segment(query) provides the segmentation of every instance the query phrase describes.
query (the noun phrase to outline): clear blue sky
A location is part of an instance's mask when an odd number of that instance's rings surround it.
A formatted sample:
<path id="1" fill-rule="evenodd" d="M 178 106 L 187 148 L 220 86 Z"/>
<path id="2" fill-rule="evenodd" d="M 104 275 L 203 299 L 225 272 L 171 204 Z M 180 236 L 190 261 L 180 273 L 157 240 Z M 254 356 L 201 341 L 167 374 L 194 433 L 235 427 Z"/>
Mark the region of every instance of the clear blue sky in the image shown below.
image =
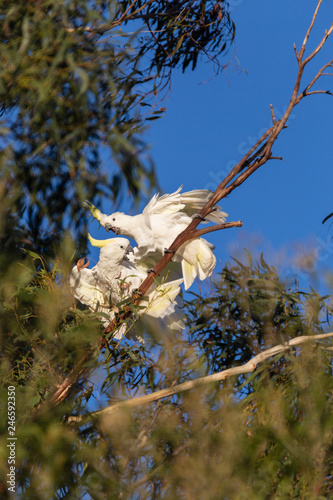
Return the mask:
<path id="1" fill-rule="evenodd" d="M 292 44 L 300 48 L 317 2 L 300 0 L 272 2 L 265 0 L 231 0 L 232 17 L 236 25 L 236 42 L 226 57 L 225 62 L 235 56 L 226 72 L 214 77 L 213 67 L 203 60 L 194 72 L 174 71 L 166 116 L 152 123 L 145 136 L 156 164 L 160 186 L 164 192 L 172 192 L 182 184 L 185 191 L 200 188 L 215 189 L 230 168 L 244 155 L 257 139 L 271 125 L 270 102 L 274 107 L 278 119 L 289 101 L 297 72 L 297 63 Z M 315 251 L 315 269 L 332 268 L 333 258 L 333 229 L 329 223 L 321 224 L 323 218 L 333 210 L 332 182 L 333 146 L 332 134 L 333 96 L 315 95 L 305 99 L 295 108 L 286 130 L 282 132 L 273 149 L 273 155 L 284 157 L 284 161 L 272 161 L 265 165 L 221 203 L 224 210 L 229 213 L 229 220 L 243 220 L 244 227 L 211 234 L 207 238 L 216 245 L 215 256 L 223 263 L 244 247 L 263 251 L 267 261 L 280 266 L 286 276 L 294 271 L 292 261 L 299 248 Z M 324 0 L 308 45 L 308 53 L 320 40 L 333 21 L 333 4 L 331 0 Z M 318 69 L 333 56 L 333 34 L 319 55 L 308 67 L 302 88 L 312 79 Z M 323 289 L 323 283 L 316 281 L 311 273 L 300 269 L 301 286 L 305 287 L 311 282 Z M 325 79 L 316 88 L 333 89 L 333 76 Z M 102 229 L 98 231 L 96 221 L 91 226 L 92 235 L 102 238 L 107 236 Z"/>

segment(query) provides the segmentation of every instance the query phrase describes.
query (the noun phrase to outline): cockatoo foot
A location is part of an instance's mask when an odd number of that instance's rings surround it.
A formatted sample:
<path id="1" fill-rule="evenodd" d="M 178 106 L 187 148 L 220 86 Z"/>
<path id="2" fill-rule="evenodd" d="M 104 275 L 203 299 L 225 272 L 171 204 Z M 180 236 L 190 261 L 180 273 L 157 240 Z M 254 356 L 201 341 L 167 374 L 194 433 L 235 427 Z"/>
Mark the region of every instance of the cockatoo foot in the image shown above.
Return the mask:
<path id="1" fill-rule="evenodd" d="M 202 216 L 198 213 L 199 214 L 195 214 L 192 216 L 192 220 L 193 219 L 197 218 L 200 219 L 201 222 L 206 222 L 207 220 Z"/>
<path id="2" fill-rule="evenodd" d="M 130 260 L 128 254 L 129 256 L 129 252 L 130 253 L 134 254 L 134 249 L 130 246 L 129 246 L 126 251 L 125 255 L 124 256 L 124 260 L 128 261 Z"/>
<path id="3" fill-rule="evenodd" d="M 77 268 L 80 273 L 81 269 L 83 269 L 88 267 L 90 263 L 89 258 L 85 264 L 85 261 L 86 257 L 79 259 L 77 263 Z"/>
<path id="4" fill-rule="evenodd" d="M 120 288 L 123 289 L 128 289 L 132 284 L 132 282 L 127 282 L 129 283 L 124 283 L 120 285 Z"/>

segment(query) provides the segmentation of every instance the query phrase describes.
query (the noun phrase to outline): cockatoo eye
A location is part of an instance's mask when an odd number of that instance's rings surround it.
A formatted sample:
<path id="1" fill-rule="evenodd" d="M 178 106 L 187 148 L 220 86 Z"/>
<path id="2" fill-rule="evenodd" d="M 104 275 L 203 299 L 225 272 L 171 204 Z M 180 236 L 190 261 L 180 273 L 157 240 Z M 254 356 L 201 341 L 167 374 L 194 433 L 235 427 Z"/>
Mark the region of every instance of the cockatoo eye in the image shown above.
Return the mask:
<path id="1" fill-rule="evenodd" d="M 115 221 L 117 219 L 114 218 L 111 220 Z"/>
<path id="2" fill-rule="evenodd" d="M 120 246 L 121 249 L 124 249 L 124 246 Z"/>

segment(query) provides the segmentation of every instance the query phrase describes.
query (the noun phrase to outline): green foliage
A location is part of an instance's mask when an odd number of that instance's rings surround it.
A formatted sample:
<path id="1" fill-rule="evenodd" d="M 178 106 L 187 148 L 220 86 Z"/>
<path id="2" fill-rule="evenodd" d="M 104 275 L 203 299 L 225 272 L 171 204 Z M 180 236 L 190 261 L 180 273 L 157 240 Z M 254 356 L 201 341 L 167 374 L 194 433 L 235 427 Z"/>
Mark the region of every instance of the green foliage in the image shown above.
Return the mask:
<path id="1" fill-rule="evenodd" d="M 65 254 L 59 256 L 53 263 L 51 272 L 47 270 L 42 259 L 32 252 L 24 262 L 14 262 L 2 273 L 1 286 L 1 323 L 0 331 L 2 360 L 1 369 L 1 378 L 4 382 L 26 387 L 30 394 L 34 394 L 33 408 L 54 386 L 57 379 L 70 370 L 90 346 L 96 345 L 100 326 L 95 316 L 85 311 L 77 311 L 67 283 L 69 267 L 64 262 Z"/>
<path id="2" fill-rule="evenodd" d="M 121 409 L 83 424 L 66 422 L 69 416 L 89 415 L 92 410 L 126 399 L 150 393 L 212 372 L 241 364 L 265 349 L 300 335 L 312 335 L 319 332 L 332 320 L 332 298 L 298 290 L 296 285 L 285 284 L 264 260 L 247 266 L 239 263 L 222 270 L 221 279 L 212 283 L 209 297 L 196 296 L 186 304 L 188 319 L 188 335 L 159 331 L 150 331 L 145 345 L 136 345 L 125 339 L 121 343 L 110 340 L 104 352 L 98 354 L 100 327 L 96 314 L 76 307 L 69 293 L 64 279 L 70 267 L 71 246 L 68 241 L 49 272 L 42 260 L 31 253 L 24 265 L 10 267 L 3 275 L 1 290 L 4 306 L 1 312 L 1 377 L 3 381 L 1 430 L 3 438 L 7 436 L 6 410 L 8 385 L 16 385 L 17 484 L 21 485 L 23 498 L 83 498 L 86 493 L 91 498 L 216 498 L 328 498 L 332 496 L 331 468 L 332 446 L 332 352 L 327 341 L 306 344 L 259 364 L 255 372 L 247 376 L 233 376 L 222 382 L 180 393 L 169 398 L 130 410 Z M 60 405 L 49 404 L 49 395 L 87 353 L 84 372 L 68 398 Z M 7 450 L 2 446 L 1 461 L 1 477 L 5 484 Z"/>
<path id="3" fill-rule="evenodd" d="M 190 340 L 193 346 L 204 352 L 209 362 L 206 369 L 217 371 L 247 362 L 252 356 L 258 354 L 261 350 L 286 341 L 299 335 L 307 335 L 310 329 L 314 334 L 322 332 L 323 325 L 327 323 L 330 305 L 326 298 L 320 297 L 315 291 L 303 292 L 298 289 L 297 282 L 286 284 L 280 279 L 274 267 L 269 267 L 262 256 L 260 263 L 253 263 L 249 255 L 249 265 L 246 266 L 236 261 L 237 265 L 231 268 L 227 266 L 223 269 L 218 282 L 214 281 L 211 285 L 210 297 L 203 300 L 198 295 L 192 294 L 195 298 L 188 304 L 190 327 Z"/>
<path id="4" fill-rule="evenodd" d="M 308 343 L 263 362 L 251 375 L 233 376 L 220 382 L 128 410 L 118 408 L 108 415 L 92 416 L 93 411 L 123 400 L 147 394 L 241 364 L 267 348 L 294 338 L 322 332 L 331 323 L 333 298 L 299 290 L 297 283 L 285 284 L 263 258 L 260 263 L 236 264 L 223 269 L 219 280 L 212 282 L 209 296 L 193 295 L 185 307 L 188 320 L 186 333 L 148 330 L 145 345 L 136 345 L 130 340 L 114 341 L 111 333 L 101 351 L 102 316 L 76 304 L 67 285 L 74 254 L 82 252 L 86 240 L 82 201 L 87 199 L 99 206 L 104 196 L 117 203 L 125 189 L 135 198 L 156 181 L 141 133 L 146 122 L 161 117 L 166 109 L 159 107 L 159 93 L 169 81 L 173 67 L 194 68 L 201 53 L 218 65 L 217 57 L 226 51 L 235 33 L 225 2 L 168 1 L 38 0 L 0 0 L 1 35 L 0 104 L 2 111 L 0 153 L 0 286 L 1 402 L 0 493 L 4 498 L 8 490 L 8 388 L 15 385 L 16 498 L 32 499 L 75 498 L 165 498 L 235 499 L 302 498 L 332 498 L 332 351 L 327 341 Z M 79 378 L 72 381 L 65 399 L 57 405 L 54 393 L 75 370 L 79 370 Z M 109 170 L 103 166 L 106 156 L 112 161 Z"/>
<path id="5" fill-rule="evenodd" d="M 156 182 L 154 170 L 142 137 L 145 122 L 162 116 L 166 108 L 158 108 L 155 100 L 160 88 L 164 88 L 164 77 L 169 81 L 171 68 L 182 63 L 183 69 L 191 62 L 194 69 L 199 54 L 222 53 L 233 37 L 232 23 L 224 7 L 202 2 L 124 2 L 97 0 L 92 1 L 82 0 L 71 1 L 45 0 L 34 2 L 23 0 L 0 0 L 1 21 L 0 26 L 0 109 L 2 113 L 0 153 L 0 169 L 1 175 L 0 204 L 10 198 L 5 219 L 13 218 L 20 236 L 20 246 L 36 250 L 40 253 L 53 252 L 52 243 L 60 238 L 64 229 L 69 229 L 78 239 L 78 248 L 84 248 L 87 223 L 82 203 L 86 198 L 100 205 L 103 197 L 116 204 L 124 191 L 136 199 Z M 13 228 L 12 222 L 3 227 L 3 238 L 8 239 Z M 148 33 L 142 38 L 139 31 L 148 26 Z"/>
<path id="6" fill-rule="evenodd" d="M 146 53 L 147 49 L 152 52 L 151 61 L 151 69 L 157 69 L 158 73 L 180 65 L 183 71 L 190 65 L 195 69 L 199 56 L 204 54 L 216 64 L 217 72 L 221 66 L 218 59 L 219 55 L 227 50 L 229 44 L 233 41 L 235 34 L 235 27 L 228 12 L 227 2 L 205 1 L 161 1 L 153 2 L 144 10 L 142 17 L 150 32 L 155 32 L 153 37 L 141 37 L 141 53 Z M 127 5 L 132 2 L 121 2 Z"/>

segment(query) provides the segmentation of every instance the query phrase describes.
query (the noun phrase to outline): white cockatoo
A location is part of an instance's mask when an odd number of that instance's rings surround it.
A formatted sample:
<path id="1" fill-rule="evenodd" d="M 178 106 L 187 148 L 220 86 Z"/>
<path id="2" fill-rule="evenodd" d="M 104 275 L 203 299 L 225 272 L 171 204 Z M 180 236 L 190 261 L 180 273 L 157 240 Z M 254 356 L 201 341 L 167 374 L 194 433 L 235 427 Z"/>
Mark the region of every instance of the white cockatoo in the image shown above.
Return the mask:
<path id="1" fill-rule="evenodd" d="M 91 204 L 86 203 L 85 205 L 104 228 L 125 236 L 131 237 L 136 241 L 138 250 L 135 254 L 135 258 L 142 262 L 153 253 L 163 254 L 176 238 L 191 222 L 193 217 L 204 206 L 213 193 L 208 190 L 196 190 L 181 194 L 181 187 L 172 194 L 166 194 L 162 196 L 154 195 L 141 214 L 130 216 L 120 212 L 116 212 L 110 215 L 103 214 Z M 202 280 L 210 276 L 216 264 L 216 259 L 211 249 L 215 247 L 202 238 L 197 238 L 188 241 L 183 244 L 174 256 L 174 261 L 181 261 L 185 289 L 189 288 L 197 275 Z M 223 223 L 228 215 L 217 206 L 215 211 L 205 217 L 207 222 Z"/>
<path id="2" fill-rule="evenodd" d="M 108 317 L 100 316 L 102 322 L 106 327 L 114 317 L 117 309 L 114 304 L 118 303 L 121 299 L 119 283 L 113 273 L 117 272 L 117 266 L 107 262 L 107 256 L 103 257 L 103 251 L 101 250 L 102 259 L 91 269 L 89 269 L 79 261 L 73 268 L 70 275 L 70 286 L 73 292 L 74 297 L 87 306 L 93 311 L 105 313 Z M 127 252 L 131 250 L 130 244 L 128 240 L 124 238 L 118 238 L 117 245 L 114 245 L 115 262 L 120 262 L 126 259 Z M 126 331 L 126 322 L 117 329 L 114 335 L 114 339 L 121 339 Z M 108 240 L 110 242 L 117 239 L 113 238 Z"/>
<path id="3" fill-rule="evenodd" d="M 98 240 L 88 235 L 90 242 L 93 246 L 101 248 L 99 260 L 94 269 L 94 273 L 100 282 L 102 287 L 110 285 L 113 292 L 119 295 L 120 298 L 131 295 L 141 284 L 147 276 L 147 271 L 131 262 L 128 256 L 129 252 L 133 251 L 129 241 L 125 238 L 114 238 L 103 240 Z M 155 283 L 147 290 L 147 301 L 141 300 L 140 307 L 144 306 L 146 301 L 147 306 L 144 313 L 154 317 L 159 317 L 169 306 L 174 301 L 180 290 L 180 284 L 184 281 L 181 279 L 160 283 L 157 287 Z"/>
<path id="4" fill-rule="evenodd" d="M 137 269 L 134 263 L 129 261 L 128 256 L 129 252 L 133 251 L 129 241 L 125 238 L 113 238 L 105 240 L 96 240 L 89 235 L 89 239 L 92 245 L 101 248 L 98 263 L 91 269 L 74 266 L 70 278 L 70 283 L 75 297 L 91 309 L 100 312 L 104 312 L 109 315 L 109 319 L 101 317 L 102 322 L 106 325 L 114 318 L 117 304 L 131 295 L 140 285 L 147 276 L 147 272 Z M 147 315 L 154 318 L 167 318 L 172 315 L 174 325 L 178 321 L 171 306 L 175 300 L 180 290 L 180 284 L 184 281 L 180 279 L 158 285 L 154 284 L 149 288 L 145 297 L 140 300 L 137 316 Z M 117 339 L 122 338 L 126 330 L 126 325 L 122 324 L 113 337 Z M 136 336 L 134 327 L 131 332 Z"/>

